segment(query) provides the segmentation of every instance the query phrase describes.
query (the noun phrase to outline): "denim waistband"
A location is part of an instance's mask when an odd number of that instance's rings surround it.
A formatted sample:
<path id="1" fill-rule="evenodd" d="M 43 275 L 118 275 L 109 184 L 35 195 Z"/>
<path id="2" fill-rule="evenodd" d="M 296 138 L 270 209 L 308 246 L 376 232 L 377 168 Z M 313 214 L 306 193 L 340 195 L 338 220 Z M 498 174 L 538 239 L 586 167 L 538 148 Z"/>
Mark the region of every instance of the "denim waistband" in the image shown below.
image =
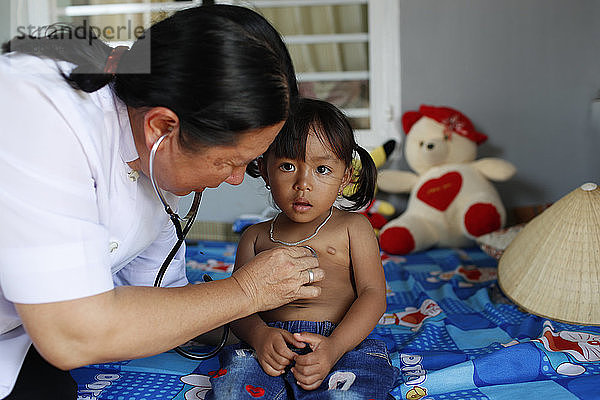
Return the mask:
<path id="1" fill-rule="evenodd" d="M 304 332 L 308 332 L 317 334 L 328 337 L 333 332 L 336 327 L 335 323 L 328 321 L 313 321 L 296 320 L 292 321 L 280 321 L 270 322 L 267 324 L 271 327 L 287 330 L 292 333 Z"/>

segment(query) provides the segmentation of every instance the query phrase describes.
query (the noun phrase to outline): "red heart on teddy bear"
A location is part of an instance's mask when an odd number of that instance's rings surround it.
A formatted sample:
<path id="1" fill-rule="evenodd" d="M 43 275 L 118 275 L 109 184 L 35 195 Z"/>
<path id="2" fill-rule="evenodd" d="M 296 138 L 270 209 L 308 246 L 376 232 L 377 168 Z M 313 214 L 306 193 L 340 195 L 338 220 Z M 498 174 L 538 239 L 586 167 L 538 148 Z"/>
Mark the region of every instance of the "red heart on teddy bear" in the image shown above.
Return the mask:
<path id="1" fill-rule="evenodd" d="M 435 208 L 441 211 L 445 211 L 457 195 L 462 185 L 462 176 L 457 172 L 449 172 L 436 179 L 432 179 L 424 183 L 418 191 L 417 194 L 417 198 L 434 208 Z"/>

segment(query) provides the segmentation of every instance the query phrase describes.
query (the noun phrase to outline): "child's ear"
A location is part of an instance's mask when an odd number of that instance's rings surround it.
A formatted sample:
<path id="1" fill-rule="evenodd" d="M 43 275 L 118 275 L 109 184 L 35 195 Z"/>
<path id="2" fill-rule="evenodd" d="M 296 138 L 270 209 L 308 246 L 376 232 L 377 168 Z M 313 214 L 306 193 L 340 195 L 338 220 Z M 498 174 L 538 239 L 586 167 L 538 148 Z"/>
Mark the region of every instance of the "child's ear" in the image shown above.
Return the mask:
<path id="1" fill-rule="evenodd" d="M 267 170 L 266 166 L 266 162 L 263 155 L 257 159 L 258 166 L 261 176 L 265 182 L 266 185 L 269 186 L 269 182 Z"/>
<path id="2" fill-rule="evenodd" d="M 352 183 L 352 179 L 354 172 L 354 170 L 352 166 L 348 168 L 347 168 L 342 179 L 342 181 L 340 185 L 340 190 L 343 191 L 348 185 Z"/>

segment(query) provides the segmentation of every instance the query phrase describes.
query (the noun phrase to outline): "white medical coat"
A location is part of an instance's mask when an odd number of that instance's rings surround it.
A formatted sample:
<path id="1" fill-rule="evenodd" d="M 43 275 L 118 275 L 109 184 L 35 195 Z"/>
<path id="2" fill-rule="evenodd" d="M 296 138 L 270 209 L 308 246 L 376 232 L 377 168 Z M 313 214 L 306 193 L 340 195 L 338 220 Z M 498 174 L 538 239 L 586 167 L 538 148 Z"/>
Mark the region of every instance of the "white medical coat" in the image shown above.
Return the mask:
<path id="1" fill-rule="evenodd" d="M 127 163 L 138 158 L 125 105 L 108 86 L 90 94 L 72 89 L 59 73 L 56 62 L 19 54 L 0 55 L 0 392 L 0 399 L 10 394 L 30 342 L 12 303 L 43 303 L 69 300 L 94 295 L 111 290 L 116 285 L 139 285 L 152 286 L 158 269 L 176 241 L 175 231 L 149 181 L 141 172 L 137 181 Z M 182 286 L 186 284 L 183 245 L 163 278 L 163 286 Z M 177 204 L 177 196 L 166 194 L 165 198 L 173 206 Z M 73 66 L 60 62 L 60 68 L 67 71 Z"/>

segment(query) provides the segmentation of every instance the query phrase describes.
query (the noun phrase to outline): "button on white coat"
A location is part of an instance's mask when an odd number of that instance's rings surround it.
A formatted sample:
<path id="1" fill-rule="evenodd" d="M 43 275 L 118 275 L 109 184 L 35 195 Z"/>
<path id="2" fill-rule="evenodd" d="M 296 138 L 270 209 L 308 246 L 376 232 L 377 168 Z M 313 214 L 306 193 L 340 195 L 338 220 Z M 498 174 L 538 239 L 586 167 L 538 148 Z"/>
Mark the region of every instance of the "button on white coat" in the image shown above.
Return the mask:
<path id="1" fill-rule="evenodd" d="M 128 172 L 128 177 L 132 182 L 136 182 L 138 180 L 139 176 L 139 175 L 138 171 L 134 170 L 130 170 L 132 171 Z"/>
<path id="2" fill-rule="evenodd" d="M 109 251 L 112 253 L 118 249 L 118 242 L 114 242 L 114 241 L 109 243 Z"/>

